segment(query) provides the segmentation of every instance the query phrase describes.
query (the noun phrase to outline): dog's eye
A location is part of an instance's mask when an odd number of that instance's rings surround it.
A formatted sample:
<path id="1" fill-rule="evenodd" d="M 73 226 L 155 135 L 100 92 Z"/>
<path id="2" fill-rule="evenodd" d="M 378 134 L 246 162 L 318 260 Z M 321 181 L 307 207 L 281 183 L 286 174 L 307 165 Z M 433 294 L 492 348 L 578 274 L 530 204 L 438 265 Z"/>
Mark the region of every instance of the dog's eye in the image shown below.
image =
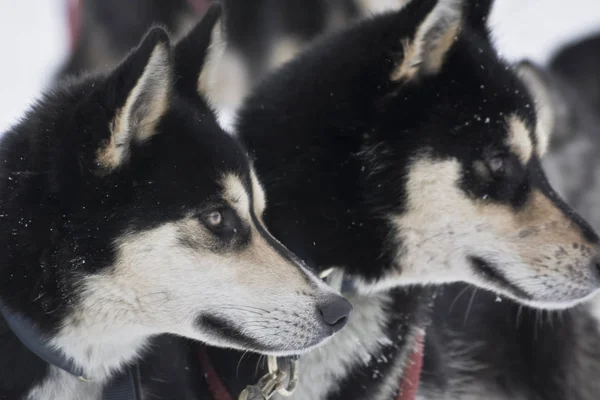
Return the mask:
<path id="1" fill-rule="evenodd" d="M 506 168 L 507 161 L 505 157 L 501 155 L 497 155 L 488 159 L 486 164 L 492 176 L 496 178 L 501 178 L 505 176 L 507 171 Z"/>
<path id="2" fill-rule="evenodd" d="M 208 225 L 212 228 L 216 228 L 218 227 L 222 224 L 223 218 L 222 213 L 219 211 L 212 211 L 205 215 L 205 220 Z"/>
<path id="3" fill-rule="evenodd" d="M 231 238 L 238 233 L 240 226 L 238 219 L 234 211 L 226 206 L 221 208 L 208 210 L 200 215 L 201 219 L 208 228 L 215 234 L 224 239 Z"/>

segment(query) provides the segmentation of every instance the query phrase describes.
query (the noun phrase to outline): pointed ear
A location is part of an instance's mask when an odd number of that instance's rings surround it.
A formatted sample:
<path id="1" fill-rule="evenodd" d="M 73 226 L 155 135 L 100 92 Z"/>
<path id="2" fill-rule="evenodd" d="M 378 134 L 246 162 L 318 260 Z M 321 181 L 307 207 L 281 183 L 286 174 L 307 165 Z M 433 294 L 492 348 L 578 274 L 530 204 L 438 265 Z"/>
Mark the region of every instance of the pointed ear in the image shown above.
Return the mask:
<path id="1" fill-rule="evenodd" d="M 556 112 L 555 108 L 556 104 L 551 86 L 545 72 L 539 67 L 528 61 L 521 61 L 516 68 L 516 72 L 524 83 L 535 103 L 537 118 L 536 134 L 537 138 L 537 152 L 540 157 L 546 152 L 550 144 L 551 136 L 555 129 L 556 122 L 555 117 Z"/>
<path id="2" fill-rule="evenodd" d="M 183 38 L 176 44 L 174 53 L 176 82 L 176 87 L 179 92 L 193 97 L 199 95 L 206 99 L 208 96 L 208 89 L 201 78 L 209 69 L 216 68 L 218 63 L 215 56 L 223 53 L 225 48 L 225 44 L 223 28 L 220 22 L 221 10 L 221 6 L 218 2 L 214 2 L 209 8 L 200 22 Z"/>
<path id="3" fill-rule="evenodd" d="M 440 70 L 444 62 L 446 55 L 455 41 L 461 29 L 463 16 L 463 5 L 461 0 L 438 0 L 431 10 L 417 27 L 415 35 L 403 43 L 404 51 L 402 63 L 392 72 L 391 79 L 395 81 L 411 80 L 419 76 L 435 74 Z"/>
<path id="4" fill-rule="evenodd" d="M 146 35 L 139 46 L 133 50 L 109 77 L 109 87 L 113 88 L 115 114 L 110 123 L 110 139 L 97 150 L 97 163 L 105 172 L 109 172 L 117 168 L 127 160 L 133 142 L 143 142 L 155 134 L 158 123 L 168 109 L 173 84 L 172 79 L 172 64 L 170 50 L 170 43 L 168 34 L 162 28 L 153 28 Z"/>

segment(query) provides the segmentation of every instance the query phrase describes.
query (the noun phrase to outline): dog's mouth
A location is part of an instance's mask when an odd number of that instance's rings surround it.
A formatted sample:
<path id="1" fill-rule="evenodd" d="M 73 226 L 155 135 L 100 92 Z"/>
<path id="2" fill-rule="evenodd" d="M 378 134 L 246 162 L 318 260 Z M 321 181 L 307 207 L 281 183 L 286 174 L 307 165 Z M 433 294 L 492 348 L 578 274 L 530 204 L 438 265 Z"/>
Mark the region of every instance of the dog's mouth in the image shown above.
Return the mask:
<path id="1" fill-rule="evenodd" d="M 241 327 L 225 318 L 208 314 L 204 314 L 197 318 L 196 323 L 200 330 L 205 334 L 216 339 L 216 343 L 208 343 L 222 347 L 228 347 L 235 348 L 239 350 L 250 351 L 267 355 L 280 356 L 295 356 L 300 355 L 315 348 L 332 336 L 331 332 L 327 331 L 310 333 L 309 335 L 306 331 L 293 333 L 289 327 L 277 329 L 278 333 L 274 334 L 273 329 L 266 328 L 264 334 L 255 336 L 245 332 L 243 323 Z M 250 331 L 255 330 L 256 322 L 249 322 L 248 327 Z M 298 340 L 300 336 L 306 336 L 302 339 Z"/>
<path id="2" fill-rule="evenodd" d="M 469 256 L 468 260 L 477 276 L 489 283 L 499 290 L 522 300 L 530 301 L 534 300 L 533 297 L 513 283 L 504 275 L 496 265 L 477 256 Z"/>

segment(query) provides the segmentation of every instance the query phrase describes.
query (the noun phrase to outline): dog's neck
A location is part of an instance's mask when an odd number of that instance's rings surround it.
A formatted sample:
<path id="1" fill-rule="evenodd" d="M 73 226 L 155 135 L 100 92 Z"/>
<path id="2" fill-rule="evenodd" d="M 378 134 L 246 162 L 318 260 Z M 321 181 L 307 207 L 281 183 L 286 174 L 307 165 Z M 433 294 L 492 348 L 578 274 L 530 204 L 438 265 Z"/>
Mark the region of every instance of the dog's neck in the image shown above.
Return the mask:
<path id="1" fill-rule="evenodd" d="M 144 334 L 140 335 L 130 332 L 121 332 L 114 334 L 106 332 L 96 332 L 72 328 L 64 331 L 50 342 L 52 346 L 58 349 L 68 358 L 81 367 L 86 379 L 94 382 L 105 383 L 109 378 L 125 368 L 127 364 L 133 362 L 142 352 L 150 336 Z"/>
<path id="2" fill-rule="evenodd" d="M 133 332 L 113 332 L 102 329 L 83 329 L 90 328 L 83 320 L 77 325 L 70 324 L 49 340 L 45 340 L 35 325 L 19 314 L 5 310 L 3 319 L 2 354 L 8 355 L 0 359 L 0 369 L 6 376 L 1 380 L 0 395 L 11 390 L 18 393 L 17 397 L 29 398 L 39 400 L 54 399 L 58 398 L 68 400 L 99 398 L 104 386 L 110 378 L 131 362 L 141 353 L 149 335 Z M 14 372 L 15 378 L 12 383 L 10 377 Z"/>

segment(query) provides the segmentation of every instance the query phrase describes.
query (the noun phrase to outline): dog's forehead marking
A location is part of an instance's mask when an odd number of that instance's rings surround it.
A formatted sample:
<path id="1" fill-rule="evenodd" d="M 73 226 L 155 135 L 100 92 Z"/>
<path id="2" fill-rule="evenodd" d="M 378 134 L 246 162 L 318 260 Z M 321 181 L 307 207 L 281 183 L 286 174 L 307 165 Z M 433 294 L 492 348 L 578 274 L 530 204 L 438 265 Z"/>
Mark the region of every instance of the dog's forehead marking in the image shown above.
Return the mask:
<path id="1" fill-rule="evenodd" d="M 530 132 L 523 120 L 514 114 L 507 117 L 507 125 L 508 133 L 507 144 L 511 151 L 515 153 L 523 165 L 526 165 L 529 161 L 532 155 L 533 149 L 533 144 L 531 139 Z"/>
<path id="2" fill-rule="evenodd" d="M 266 196 L 264 191 L 253 168 L 251 168 L 250 173 L 251 182 L 252 186 L 253 201 L 255 214 L 259 217 L 261 216 L 266 208 Z"/>
<path id="3" fill-rule="evenodd" d="M 222 180 L 223 192 L 223 196 L 236 211 L 241 218 L 250 221 L 250 198 L 241 178 L 235 174 L 231 173 L 224 176 Z"/>

